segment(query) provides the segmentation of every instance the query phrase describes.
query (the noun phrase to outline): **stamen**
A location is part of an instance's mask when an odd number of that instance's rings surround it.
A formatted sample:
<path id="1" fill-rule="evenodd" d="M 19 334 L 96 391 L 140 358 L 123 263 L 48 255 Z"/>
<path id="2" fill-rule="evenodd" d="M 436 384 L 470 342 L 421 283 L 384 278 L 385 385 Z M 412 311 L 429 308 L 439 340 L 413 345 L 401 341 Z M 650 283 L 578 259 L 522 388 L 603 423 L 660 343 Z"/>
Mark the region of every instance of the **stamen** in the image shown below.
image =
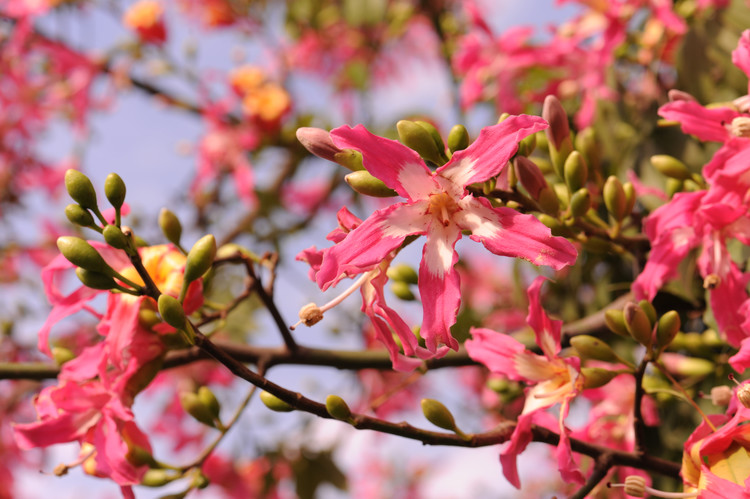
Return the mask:
<path id="1" fill-rule="evenodd" d="M 743 384 L 736 380 L 733 374 L 729 373 L 729 379 L 731 380 L 739 387 L 737 391 L 737 397 L 739 402 L 746 408 L 750 408 L 750 384 Z"/>
<path id="2" fill-rule="evenodd" d="M 348 288 L 342 293 L 332 300 L 320 307 L 313 303 L 309 303 L 301 308 L 299 314 L 300 320 L 289 328 L 294 331 L 302 322 L 309 327 L 317 323 L 323 319 L 323 314 L 337 305 L 362 286 L 373 273 L 380 269 L 376 268 L 363 274 Z"/>
<path id="3" fill-rule="evenodd" d="M 633 475 L 626 477 L 625 484 L 616 484 L 608 483 L 607 488 L 624 488 L 625 494 L 637 497 L 646 497 L 646 493 L 657 497 L 661 497 L 671 499 L 695 498 L 699 496 L 700 492 L 685 492 L 681 493 L 677 492 L 669 492 L 661 491 L 645 485 L 645 478 L 640 476 Z"/>

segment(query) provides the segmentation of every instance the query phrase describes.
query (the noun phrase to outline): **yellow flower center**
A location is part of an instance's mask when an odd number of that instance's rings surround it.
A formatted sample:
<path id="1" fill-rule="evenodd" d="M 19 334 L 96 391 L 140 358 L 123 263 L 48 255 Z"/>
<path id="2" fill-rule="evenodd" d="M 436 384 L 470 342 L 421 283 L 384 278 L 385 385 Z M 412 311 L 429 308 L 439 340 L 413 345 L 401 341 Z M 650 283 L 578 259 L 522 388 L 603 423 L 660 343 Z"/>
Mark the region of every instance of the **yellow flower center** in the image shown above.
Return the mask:
<path id="1" fill-rule="evenodd" d="M 183 273 L 186 257 L 176 249 L 167 245 L 159 245 L 141 249 L 140 255 L 145 268 L 158 288 L 164 293 L 175 295 L 179 294 L 182 285 Z M 134 267 L 130 266 L 119 271 L 123 276 L 139 284 L 144 284 Z"/>
<path id="2" fill-rule="evenodd" d="M 430 195 L 428 212 L 432 214 L 442 225 L 446 226 L 450 225 L 454 214 L 460 209 L 454 199 L 446 192 Z"/>

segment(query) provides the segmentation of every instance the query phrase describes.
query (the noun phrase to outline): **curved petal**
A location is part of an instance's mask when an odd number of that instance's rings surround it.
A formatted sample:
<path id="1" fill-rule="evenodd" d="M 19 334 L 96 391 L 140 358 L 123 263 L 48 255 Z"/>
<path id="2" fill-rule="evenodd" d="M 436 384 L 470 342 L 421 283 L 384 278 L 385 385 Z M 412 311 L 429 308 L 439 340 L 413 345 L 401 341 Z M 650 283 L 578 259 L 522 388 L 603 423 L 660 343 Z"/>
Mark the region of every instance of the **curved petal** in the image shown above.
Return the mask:
<path id="1" fill-rule="evenodd" d="M 460 280 L 458 272 L 453 268 L 458 259 L 458 255 L 453 247 L 461 236 L 461 231 L 456 225 L 452 224 L 445 226 L 439 223 L 432 223 L 427 236 L 427 240 L 423 249 L 423 256 L 420 264 L 418 285 L 423 306 L 423 319 L 421 334 L 425 341 L 427 349 L 435 353 L 439 345 L 444 344 L 455 350 L 458 350 L 458 342 L 450 335 L 450 327 L 455 324 L 460 302 Z"/>
<path id="2" fill-rule="evenodd" d="M 732 62 L 739 68 L 750 78 L 750 31 L 745 30 L 739 39 L 737 48 L 732 53 Z"/>
<path id="3" fill-rule="evenodd" d="M 484 181 L 499 174 L 518 149 L 518 142 L 522 140 L 529 135 L 545 129 L 549 126 L 545 120 L 537 116 L 520 115 L 509 117 L 499 124 L 482 129 L 477 139 L 466 149 L 455 153 L 450 162 L 438 169 L 436 173 L 441 176 L 448 179 L 461 186 Z"/>
<path id="4" fill-rule="evenodd" d="M 417 153 L 397 141 L 377 136 L 371 133 L 361 124 L 353 128 L 345 126 L 334 129 L 330 133 L 331 138 L 336 146 L 342 149 L 353 149 L 361 152 L 363 157 L 363 164 L 367 171 L 384 182 L 388 186 L 409 200 L 425 199 L 435 188 L 435 184 L 432 174 Z"/>
<path id="5" fill-rule="evenodd" d="M 465 341 L 465 347 L 470 358 L 486 366 L 491 372 L 504 375 L 515 380 L 522 379 L 521 375 L 517 372 L 515 359 L 519 355 L 523 355 L 525 351 L 524 345 L 506 334 L 500 333 L 484 328 L 471 328 L 472 339 Z"/>
<path id="6" fill-rule="evenodd" d="M 472 232 L 471 239 L 483 243 L 486 248 L 497 255 L 520 258 L 537 265 L 547 265 L 557 270 L 576 262 L 577 252 L 574 246 L 566 238 L 552 236 L 550 230 L 533 216 L 519 213 L 512 209 L 503 207 L 493 208 L 486 199 L 466 196 L 459 203 L 463 209 L 454 215 L 457 225 Z"/>
<path id="7" fill-rule="evenodd" d="M 369 270 L 382 261 L 388 253 L 400 245 L 408 235 L 425 233 L 429 219 L 423 215 L 427 207 L 422 203 L 407 204 L 399 203 L 375 212 L 337 244 L 325 251 L 321 265 L 316 277 L 316 282 L 323 291 L 330 286 L 344 273 L 354 275 Z"/>
<path id="8" fill-rule="evenodd" d="M 730 124 L 735 117 L 742 116 L 739 112 L 727 107 L 719 107 L 709 109 L 694 101 L 678 100 L 663 105 L 658 111 L 659 115 L 668 120 L 679 122 L 684 133 L 693 135 L 703 141 L 727 142 L 730 138 L 730 133 L 724 125 Z"/>

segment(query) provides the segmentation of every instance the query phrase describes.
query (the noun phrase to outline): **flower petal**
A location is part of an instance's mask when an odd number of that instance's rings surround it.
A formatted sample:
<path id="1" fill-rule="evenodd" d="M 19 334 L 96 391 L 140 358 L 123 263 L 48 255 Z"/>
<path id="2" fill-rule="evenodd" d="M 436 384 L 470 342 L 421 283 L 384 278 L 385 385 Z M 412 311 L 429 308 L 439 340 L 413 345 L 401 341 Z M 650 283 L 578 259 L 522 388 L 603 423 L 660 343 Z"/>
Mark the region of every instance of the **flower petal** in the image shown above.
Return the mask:
<path id="1" fill-rule="evenodd" d="M 525 347 L 515 339 L 505 334 L 496 332 L 485 328 L 471 328 L 472 339 L 466 341 L 465 345 L 468 355 L 474 360 L 486 366 L 491 372 L 504 375 L 511 379 L 518 380 L 522 378 L 516 370 L 515 360 L 518 355 L 524 355 Z"/>

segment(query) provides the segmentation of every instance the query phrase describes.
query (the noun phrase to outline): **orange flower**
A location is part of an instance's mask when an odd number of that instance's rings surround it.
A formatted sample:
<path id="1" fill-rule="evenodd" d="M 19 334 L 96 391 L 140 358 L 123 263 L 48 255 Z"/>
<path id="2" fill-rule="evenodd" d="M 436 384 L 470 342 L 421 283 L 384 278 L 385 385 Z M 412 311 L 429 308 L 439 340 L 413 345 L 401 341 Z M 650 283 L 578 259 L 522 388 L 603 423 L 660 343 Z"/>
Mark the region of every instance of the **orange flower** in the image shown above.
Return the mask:
<path id="1" fill-rule="evenodd" d="M 129 8 L 124 15 L 123 22 L 129 28 L 137 32 L 140 37 L 143 41 L 158 44 L 163 43 L 166 39 L 166 30 L 163 19 L 163 8 L 160 3 L 153 0 L 141 0 Z"/>
<path id="2" fill-rule="evenodd" d="M 274 123 L 281 119 L 284 114 L 291 108 L 291 100 L 289 95 L 285 89 L 279 85 L 274 83 L 267 83 L 256 90 L 246 95 L 243 100 L 242 105 L 243 112 L 250 117 L 255 118 L 264 123 Z"/>

